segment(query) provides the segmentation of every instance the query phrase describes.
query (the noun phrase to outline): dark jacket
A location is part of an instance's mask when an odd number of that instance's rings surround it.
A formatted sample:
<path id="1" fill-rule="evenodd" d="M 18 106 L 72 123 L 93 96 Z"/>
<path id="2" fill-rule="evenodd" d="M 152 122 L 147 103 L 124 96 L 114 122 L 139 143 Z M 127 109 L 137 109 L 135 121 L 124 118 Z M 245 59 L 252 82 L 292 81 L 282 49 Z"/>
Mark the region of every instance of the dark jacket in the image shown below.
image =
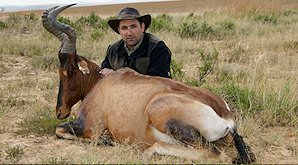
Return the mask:
<path id="1" fill-rule="evenodd" d="M 128 67 L 133 69 L 140 73 L 153 76 L 158 76 L 171 78 L 170 72 L 171 54 L 169 48 L 165 44 L 165 43 L 153 35 L 148 33 L 144 33 L 144 37 L 142 43 L 129 57 L 124 47 L 124 42 L 125 41 L 121 40 L 109 46 L 107 50 L 106 56 L 101 66 L 103 68 L 109 68 L 115 70 L 124 67 Z"/>

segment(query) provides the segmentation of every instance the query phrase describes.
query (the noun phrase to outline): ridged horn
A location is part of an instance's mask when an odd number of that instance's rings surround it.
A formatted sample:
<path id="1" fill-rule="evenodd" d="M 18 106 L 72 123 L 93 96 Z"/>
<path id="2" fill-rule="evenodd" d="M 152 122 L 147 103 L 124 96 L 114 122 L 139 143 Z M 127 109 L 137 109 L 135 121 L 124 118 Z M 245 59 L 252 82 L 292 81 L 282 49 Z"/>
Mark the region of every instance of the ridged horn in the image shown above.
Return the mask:
<path id="1" fill-rule="evenodd" d="M 42 16 L 42 23 L 44 27 L 47 31 L 51 33 L 58 38 L 61 42 L 62 43 L 61 46 L 60 52 L 63 53 L 75 53 L 76 51 L 76 33 L 74 29 L 68 25 L 58 22 L 57 21 L 57 17 L 59 13 L 60 13 L 67 8 L 77 4 L 69 4 L 71 5 L 61 6 L 63 7 L 56 6 L 45 11 L 44 12 Z"/>

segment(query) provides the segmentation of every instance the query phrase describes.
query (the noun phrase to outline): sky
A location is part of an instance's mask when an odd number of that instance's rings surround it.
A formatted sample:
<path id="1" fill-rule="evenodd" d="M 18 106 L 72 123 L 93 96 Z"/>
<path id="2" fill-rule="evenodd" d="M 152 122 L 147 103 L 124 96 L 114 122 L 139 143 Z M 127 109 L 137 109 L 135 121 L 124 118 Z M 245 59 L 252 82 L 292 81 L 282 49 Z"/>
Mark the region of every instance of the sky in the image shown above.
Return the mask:
<path id="1" fill-rule="evenodd" d="M 88 3 L 108 4 L 129 3 L 135 2 L 158 1 L 162 1 L 160 0 L 76 0 L 78 1 L 74 0 L 0 0 L 0 6 L 21 6 L 36 5 L 55 4 L 66 4 L 77 3 L 78 5 L 83 4 L 87 2 Z"/>

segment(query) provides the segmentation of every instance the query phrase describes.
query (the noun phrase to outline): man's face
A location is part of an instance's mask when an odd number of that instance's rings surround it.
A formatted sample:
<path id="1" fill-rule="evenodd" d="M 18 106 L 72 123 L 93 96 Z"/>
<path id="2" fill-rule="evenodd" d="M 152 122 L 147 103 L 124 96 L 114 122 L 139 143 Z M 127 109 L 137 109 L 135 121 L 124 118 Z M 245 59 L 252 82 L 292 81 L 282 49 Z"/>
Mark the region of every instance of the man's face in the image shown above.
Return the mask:
<path id="1" fill-rule="evenodd" d="M 133 48 L 139 42 L 141 38 L 145 28 L 145 24 L 143 22 L 141 25 L 137 19 L 133 19 L 131 20 L 121 20 L 119 23 L 119 28 L 118 30 L 122 38 L 126 44 L 129 49 Z"/>

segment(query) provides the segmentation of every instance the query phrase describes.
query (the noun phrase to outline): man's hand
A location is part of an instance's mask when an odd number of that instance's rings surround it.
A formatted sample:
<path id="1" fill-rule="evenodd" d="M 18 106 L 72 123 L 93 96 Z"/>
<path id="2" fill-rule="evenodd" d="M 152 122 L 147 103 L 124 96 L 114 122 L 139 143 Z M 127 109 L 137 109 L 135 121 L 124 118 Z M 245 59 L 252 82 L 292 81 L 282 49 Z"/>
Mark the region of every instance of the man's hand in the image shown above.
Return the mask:
<path id="1" fill-rule="evenodd" d="M 99 73 L 103 75 L 104 77 L 108 75 L 113 72 L 115 71 L 113 69 L 105 68 L 103 69 L 99 72 Z"/>

